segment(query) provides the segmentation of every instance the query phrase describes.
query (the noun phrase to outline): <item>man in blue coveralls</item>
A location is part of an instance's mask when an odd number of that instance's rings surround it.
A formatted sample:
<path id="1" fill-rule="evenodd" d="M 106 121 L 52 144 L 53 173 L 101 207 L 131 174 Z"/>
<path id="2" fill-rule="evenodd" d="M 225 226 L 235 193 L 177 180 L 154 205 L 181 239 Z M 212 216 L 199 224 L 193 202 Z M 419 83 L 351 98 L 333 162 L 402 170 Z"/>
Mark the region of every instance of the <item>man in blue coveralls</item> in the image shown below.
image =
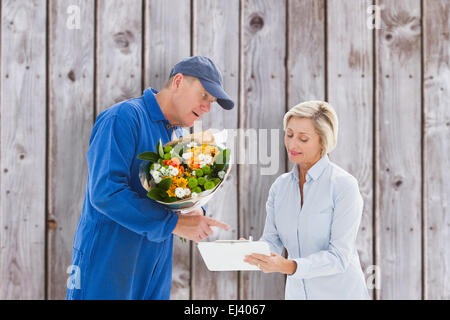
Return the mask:
<path id="1" fill-rule="evenodd" d="M 235 104 L 224 91 L 220 72 L 213 62 L 205 57 L 198 56 L 185 59 L 175 65 L 166 84 L 160 92 L 152 88 L 146 89 L 141 97 L 125 101 L 112 106 L 97 117 L 90 140 L 87 154 L 88 174 L 84 202 L 73 245 L 72 264 L 78 278 L 75 285 L 68 284 L 67 299 L 169 299 L 172 279 L 173 234 L 197 242 L 211 235 L 213 226 L 228 230 L 230 226 L 205 216 L 202 208 L 185 215 L 180 215 L 149 199 L 139 180 L 139 166 L 142 162 L 136 155 L 146 151 L 154 151 L 159 139 L 164 144 L 170 141 L 173 133 L 178 137 L 182 135 L 181 127 L 190 127 L 206 113 L 210 111 L 210 104 L 215 101 L 225 109 L 230 110 Z"/>

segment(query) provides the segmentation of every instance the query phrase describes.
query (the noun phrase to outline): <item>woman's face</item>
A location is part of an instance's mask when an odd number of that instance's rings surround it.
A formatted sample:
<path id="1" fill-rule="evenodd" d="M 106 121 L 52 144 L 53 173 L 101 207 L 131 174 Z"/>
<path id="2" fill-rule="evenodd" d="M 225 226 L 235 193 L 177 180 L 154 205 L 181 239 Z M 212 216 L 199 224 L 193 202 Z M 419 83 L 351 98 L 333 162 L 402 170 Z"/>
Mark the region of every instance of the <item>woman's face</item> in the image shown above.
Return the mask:
<path id="1" fill-rule="evenodd" d="M 302 167 L 310 167 L 322 157 L 320 156 L 322 148 L 319 135 L 316 132 L 312 120 L 307 118 L 302 118 L 293 116 L 288 121 L 285 133 L 285 144 L 288 155 L 290 161 L 298 164 Z"/>

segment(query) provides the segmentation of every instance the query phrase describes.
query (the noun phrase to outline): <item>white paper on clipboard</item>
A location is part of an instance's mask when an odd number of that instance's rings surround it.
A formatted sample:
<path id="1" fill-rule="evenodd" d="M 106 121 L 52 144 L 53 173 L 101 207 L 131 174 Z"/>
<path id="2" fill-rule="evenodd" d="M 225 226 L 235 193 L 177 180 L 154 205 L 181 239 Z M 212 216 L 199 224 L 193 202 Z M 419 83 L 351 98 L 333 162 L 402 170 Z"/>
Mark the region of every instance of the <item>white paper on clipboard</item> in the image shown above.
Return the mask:
<path id="1" fill-rule="evenodd" d="M 213 242 L 198 242 L 198 248 L 207 267 L 211 271 L 259 271 L 260 269 L 256 266 L 250 264 L 243 261 L 246 255 L 249 255 L 253 253 L 257 253 L 266 255 L 270 255 L 270 247 L 266 242 L 260 241 L 236 240 L 220 240 Z"/>

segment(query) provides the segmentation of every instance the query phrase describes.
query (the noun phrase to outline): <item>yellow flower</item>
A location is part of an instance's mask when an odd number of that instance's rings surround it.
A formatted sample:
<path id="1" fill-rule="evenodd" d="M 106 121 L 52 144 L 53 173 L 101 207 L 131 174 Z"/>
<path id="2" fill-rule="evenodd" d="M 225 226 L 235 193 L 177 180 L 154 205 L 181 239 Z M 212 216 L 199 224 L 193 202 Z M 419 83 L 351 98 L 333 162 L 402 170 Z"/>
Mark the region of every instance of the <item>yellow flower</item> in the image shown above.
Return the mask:
<path id="1" fill-rule="evenodd" d="M 204 145 L 194 147 L 188 150 L 190 151 L 187 152 L 192 152 L 193 156 L 189 159 L 187 161 L 188 166 L 193 169 L 198 169 L 200 168 L 200 164 L 199 155 L 202 154 L 211 156 L 213 162 L 219 153 L 219 149 L 215 146 L 210 145 L 206 144 L 202 144 Z"/>
<path id="2" fill-rule="evenodd" d="M 182 177 L 175 177 L 173 178 L 172 179 L 172 183 L 168 191 L 167 192 L 170 197 L 176 197 L 175 190 L 177 188 L 187 188 L 188 180 Z"/>

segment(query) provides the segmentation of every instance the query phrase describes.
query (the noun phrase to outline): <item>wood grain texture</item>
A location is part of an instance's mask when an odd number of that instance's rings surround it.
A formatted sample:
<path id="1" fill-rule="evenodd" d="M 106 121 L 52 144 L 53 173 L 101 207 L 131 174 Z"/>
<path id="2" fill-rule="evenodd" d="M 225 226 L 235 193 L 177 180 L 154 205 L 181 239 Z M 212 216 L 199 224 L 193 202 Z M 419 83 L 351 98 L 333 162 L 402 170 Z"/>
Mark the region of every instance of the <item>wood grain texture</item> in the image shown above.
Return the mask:
<path id="1" fill-rule="evenodd" d="M 231 110 L 225 110 L 216 103 L 211 105 L 211 112 L 200 119 L 203 130 L 211 128 L 219 130 L 230 129 L 229 139 L 235 139 L 229 142 L 235 145 L 237 138 L 231 134 L 238 128 L 239 52 L 239 0 L 225 1 L 194 0 L 193 54 L 206 56 L 213 60 L 222 72 L 225 90 L 235 102 L 235 107 Z M 192 269 L 192 299 L 214 299 L 236 300 L 238 296 L 238 272 L 209 272 L 195 245 L 193 252 Z M 218 228 L 214 229 L 215 233 L 206 241 L 214 241 L 218 239 L 238 239 L 237 172 L 237 166 L 233 163 L 230 175 L 220 192 L 206 206 L 208 216 L 228 224 L 232 231 L 226 231 Z"/>
<path id="2" fill-rule="evenodd" d="M 190 1 L 182 0 L 161 1 L 159 0 L 145 0 L 146 6 L 145 37 L 145 67 L 144 78 L 145 87 L 152 87 L 159 90 L 167 80 L 171 69 L 178 61 L 191 55 L 191 10 Z"/>
<path id="3" fill-rule="evenodd" d="M 74 236 L 83 205 L 87 174 L 87 165 L 85 156 L 88 150 L 94 110 L 94 39 L 93 35 L 94 15 L 94 1 L 51 0 L 49 4 L 49 38 L 50 42 L 49 57 L 49 84 L 50 92 L 49 99 L 48 132 L 49 136 L 48 183 L 48 215 L 47 220 L 48 243 L 47 247 L 48 263 L 48 299 L 65 299 L 67 287 L 66 282 L 69 275 L 66 272 L 71 263 Z M 68 18 L 67 9 L 71 6 L 79 7 L 80 23 L 80 29 L 69 29 L 66 24 Z"/>
<path id="4" fill-rule="evenodd" d="M 46 170 L 46 7 L 45 1 L 7 1 L 1 1 L 1 45 L 2 49 L 1 68 L 1 111 L 1 178 L 0 192 L 1 196 L 0 213 L 0 299 L 45 299 L 45 200 Z"/>
<path id="5" fill-rule="evenodd" d="M 288 103 L 287 110 L 302 102 L 312 100 L 325 100 L 325 94 L 325 4 L 324 0 L 313 0 L 299 1 L 291 0 L 287 2 L 289 6 L 288 13 L 288 56 L 287 66 L 289 75 L 288 82 Z"/>
<path id="6" fill-rule="evenodd" d="M 279 134 L 279 150 L 283 150 L 282 116 L 287 109 L 302 101 L 327 98 L 337 110 L 341 125 L 338 147 L 329 157 L 357 177 L 366 204 L 358 239 L 358 244 L 363 270 L 373 262 L 381 270 L 381 290 L 374 291 L 376 299 L 450 299 L 449 214 L 448 210 L 450 142 L 449 2 L 445 0 L 348 0 L 234 0 L 230 1 L 184 0 L 47 0 L 1 0 L 0 8 L 0 299 L 62 299 L 65 295 L 73 237 L 81 210 L 86 178 L 85 156 L 94 116 L 119 100 L 141 95 L 143 87 L 161 88 L 174 64 L 193 53 L 211 56 L 222 70 L 226 89 L 238 104 L 232 111 L 222 110 L 216 103 L 202 121 L 203 128 L 240 128 L 239 136 L 254 135 L 254 140 L 243 143 L 233 135 L 235 161 L 248 160 L 245 164 L 235 164 L 230 179 L 215 200 L 208 205 L 208 214 L 231 225 L 232 232 L 219 231 L 209 240 L 260 236 L 263 231 L 267 193 L 275 178 L 290 167 L 282 151 L 276 173 L 262 174 L 267 167 L 260 153 L 266 153 L 257 129 L 275 129 Z M 207 271 L 194 245 L 182 243 L 175 238 L 172 299 L 283 299 L 285 277 L 276 274 L 268 275 L 256 272 L 214 273 Z M 374 3 L 380 7 L 382 17 L 381 30 L 368 30 L 369 6 Z M 67 11 L 72 4 L 79 8 L 80 29 L 69 29 L 68 20 L 76 11 Z M 260 161 L 250 165 L 249 153 Z M 370 253 L 371 243 L 375 243 L 375 252 Z"/>
<path id="7" fill-rule="evenodd" d="M 99 0 L 97 12 L 97 78 L 96 105 L 98 114 L 118 102 L 128 99 L 141 96 L 142 90 L 142 0 Z"/>
<path id="8" fill-rule="evenodd" d="M 377 84 L 376 95 L 379 118 L 377 128 L 378 142 L 376 154 L 378 166 L 377 181 L 378 190 L 377 235 L 378 246 L 376 256 L 376 260 L 381 270 L 381 286 L 379 299 L 422 299 L 422 258 L 421 247 L 422 235 L 421 212 L 421 42 L 420 0 L 400 0 L 398 1 L 378 1 L 377 5 L 382 5 L 381 18 L 381 29 L 376 30 L 377 44 L 376 54 L 377 74 Z"/>
<path id="9" fill-rule="evenodd" d="M 167 1 L 153 0 L 145 0 L 145 54 L 144 79 L 145 87 L 151 87 L 160 90 L 168 78 L 170 71 L 175 64 L 182 59 L 190 56 L 191 50 L 191 10 L 190 1 L 180 0 Z M 174 254 L 171 299 L 190 299 L 190 287 L 191 249 L 190 242 L 182 243 L 178 237 L 174 237 Z"/>
<path id="10" fill-rule="evenodd" d="M 337 147 L 330 155 L 330 159 L 354 176 L 358 180 L 360 191 L 364 201 L 364 210 L 357 238 L 357 247 L 363 272 L 370 266 L 374 264 L 373 257 L 373 135 L 373 79 L 372 30 L 366 26 L 366 15 L 367 9 L 373 2 L 369 0 L 365 1 L 355 0 L 348 1 L 330 0 L 327 4 L 327 39 L 328 100 L 335 109 L 339 120 L 339 130 Z M 373 290 L 369 290 L 373 297 Z"/>
<path id="11" fill-rule="evenodd" d="M 271 0 L 261 1 L 243 1 L 242 24 L 242 63 L 241 102 L 244 107 L 240 109 L 240 120 L 239 127 L 247 132 L 251 131 L 265 134 L 260 129 L 276 129 L 279 134 L 278 141 L 279 145 L 275 154 L 279 152 L 279 156 L 276 158 L 275 173 L 271 174 L 261 174 L 268 167 L 261 164 L 261 153 L 267 153 L 267 150 L 258 150 L 258 164 L 251 164 L 247 161 L 251 155 L 245 156 L 246 164 L 239 164 L 239 196 L 240 236 L 247 238 L 251 235 L 256 239 L 261 238 L 264 227 L 266 214 L 265 205 L 270 187 L 277 177 L 286 170 L 285 164 L 286 160 L 282 139 L 282 119 L 285 113 L 286 75 L 285 65 L 286 51 L 286 2 L 275 1 Z M 284 299 L 285 276 L 277 273 L 265 274 L 261 272 L 241 272 L 240 287 L 240 299 Z M 250 145 L 261 147 L 261 139 L 250 141 L 246 139 L 245 143 L 239 142 L 239 151 L 241 156 Z"/>
<path id="12" fill-rule="evenodd" d="M 426 214 L 424 223 L 426 260 L 425 289 L 425 299 L 450 299 L 450 278 L 448 273 L 450 269 L 450 252 L 448 248 L 450 241 L 450 210 L 449 206 L 450 182 L 450 96 L 449 88 L 450 78 L 450 41 L 449 37 L 450 29 L 450 5 L 449 1 L 425 1 L 423 14 L 424 38 L 424 114 L 425 118 L 424 125 L 424 207 Z"/>

